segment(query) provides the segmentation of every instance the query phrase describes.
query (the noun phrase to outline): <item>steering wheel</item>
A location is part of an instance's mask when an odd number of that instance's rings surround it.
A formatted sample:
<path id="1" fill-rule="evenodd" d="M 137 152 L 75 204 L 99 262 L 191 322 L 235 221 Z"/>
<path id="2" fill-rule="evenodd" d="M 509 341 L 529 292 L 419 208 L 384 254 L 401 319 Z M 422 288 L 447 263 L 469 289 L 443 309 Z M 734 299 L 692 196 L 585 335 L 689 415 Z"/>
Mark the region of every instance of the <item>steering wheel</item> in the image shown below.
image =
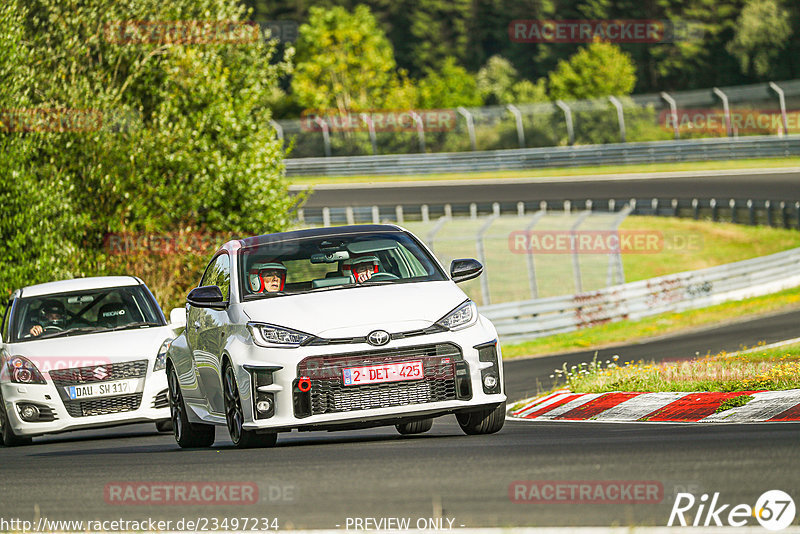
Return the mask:
<path id="1" fill-rule="evenodd" d="M 61 327 L 53 325 L 49 325 L 43 328 L 43 332 L 51 331 L 53 332 L 57 332 L 65 330 Z"/>
<path id="2" fill-rule="evenodd" d="M 369 281 L 380 281 L 395 280 L 399 279 L 399 277 L 391 273 L 384 272 L 380 272 L 372 275 Z"/>

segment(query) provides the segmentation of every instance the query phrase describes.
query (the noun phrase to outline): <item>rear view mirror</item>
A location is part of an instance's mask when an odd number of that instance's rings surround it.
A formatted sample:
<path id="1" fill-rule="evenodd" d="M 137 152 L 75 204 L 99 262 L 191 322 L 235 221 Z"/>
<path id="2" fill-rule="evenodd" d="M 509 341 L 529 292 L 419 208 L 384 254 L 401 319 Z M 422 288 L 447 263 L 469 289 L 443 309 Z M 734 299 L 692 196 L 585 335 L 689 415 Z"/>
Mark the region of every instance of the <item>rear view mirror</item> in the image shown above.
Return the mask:
<path id="1" fill-rule="evenodd" d="M 192 290 L 187 296 L 187 301 L 191 306 L 199 308 L 224 308 L 228 303 L 224 301 L 221 289 L 217 286 L 200 286 Z"/>
<path id="2" fill-rule="evenodd" d="M 186 327 L 186 308 L 175 308 L 170 311 L 170 325 L 174 328 Z"/>
<path id="3" fill-rule="evenodd" d="M 474 259 L 457 259 L 452 261 L 450 269 L 450 275 L 452 280 L 457 283 L 472 279 L 477 277 L 482 273 L 483 267 L 481 263 Z"/>

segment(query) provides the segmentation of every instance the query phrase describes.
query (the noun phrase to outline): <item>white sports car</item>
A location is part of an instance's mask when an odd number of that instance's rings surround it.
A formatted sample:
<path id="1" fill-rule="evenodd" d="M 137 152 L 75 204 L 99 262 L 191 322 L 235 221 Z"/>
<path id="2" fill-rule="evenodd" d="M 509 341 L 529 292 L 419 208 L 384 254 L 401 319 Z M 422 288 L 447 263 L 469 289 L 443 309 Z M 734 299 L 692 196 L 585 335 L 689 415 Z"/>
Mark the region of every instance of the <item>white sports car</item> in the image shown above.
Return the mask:
<path id="1" fill-rule="evenodd" d="M 230 241 L 217 250 L 198 285 L 187 297 L 187 329 L 170 344 L 167 355 L 171 415 L 176 439 L 181 447 L 210 446 L 214 440 L 214 425 L 227 425 L 233 444 L 243 447 L 274 445 L 278 432 L 297 430 L 342 430 L 394 424 L 400 433 L 409 434 L 430 430 L 434 417 L 453 413 L 467 434 L 489 434 L 501 429 L 505 415 L 502 363 L 496 330 L 455 283 L 479 276 L 483 268 L 476 260 L 454 260 L 448 275 L 425 245 L 403 228 L 387 225 L 362 225 L 278 233 Z"/>
<path id="2" fill-rule="evenodd" d="M 59 281 L 26 287 L 14 292 L 5 306 L 0 334 L 0 425 L 3 443 L 8 446 L 29 443 L 34 436 L 81 429 L 149 421 L 156 422 L 160 430 L 168 430 L 169 416 L 165 359 L 166 349 L 185 317 L 182 309 L 174 313 L 175 323 L 169 325 L 151 292 L 139 278 L 128 277 L 98 277 Z"/>

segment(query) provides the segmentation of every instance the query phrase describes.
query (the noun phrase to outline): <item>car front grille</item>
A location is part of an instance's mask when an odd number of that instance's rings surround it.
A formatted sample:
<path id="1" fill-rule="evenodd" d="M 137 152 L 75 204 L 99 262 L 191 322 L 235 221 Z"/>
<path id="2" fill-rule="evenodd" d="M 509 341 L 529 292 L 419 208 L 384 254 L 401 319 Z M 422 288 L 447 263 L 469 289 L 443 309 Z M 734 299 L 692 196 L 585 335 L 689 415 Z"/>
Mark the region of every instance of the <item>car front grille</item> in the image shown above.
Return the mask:
<path id="1" fill-rule="evenodd" d="M 298 366 L 298 377 L 307 377 L 312 381 L 309 393 L 309 413 L 296 415 L 301 416 L 325 414 L 453 400 L 460 397 L 456 382 L 457 369 L 464 364 L 460 348 L 453 344 L 440 344 L 327 356 L 317 356 L 304 359 Z M 343 385 L 343 369 L 350 367 L 366 366 L 422 360 L 424 377 L 418 380 L 347 386 Z M 295 390 L 295 395 L 303 394 Z"/>
<path id="2" fill-rule="evenodd" d="M 77 368 L 52 370 L 48 373 L 56 386 L 60 387 L 97 382 L 103 382 L 131 378 L 141 378 L 145 376 L 147 371 L 148 360 L 138 360 L 129 362 L 104 364 Z"/>
<path id="3" fill-rule="evenodd" d="M 108 397 L 71 400 L 64 391 L 64 387 L 86 384 L 145 377 L 148 369 L 148 359 L 127 362 L 104 364 L 78 368 L 51 370 L 49 374 L 58 390 L 68 414 L 73 417 L 81 417 L 103 415 L 132 411 L 139 408 L 143 396 L 141 392 Z"/>
<path id="4" fill-rule="evenodd" d="M 142 393 L 136 393 L 112 397 L 88 399 L 84 400 L 66 401 L 64 403 L 68 413 L 73 417 L 78 417 L 104 415 L 130 411 L 138 409 L 141 403 L 142 397 Z"/>

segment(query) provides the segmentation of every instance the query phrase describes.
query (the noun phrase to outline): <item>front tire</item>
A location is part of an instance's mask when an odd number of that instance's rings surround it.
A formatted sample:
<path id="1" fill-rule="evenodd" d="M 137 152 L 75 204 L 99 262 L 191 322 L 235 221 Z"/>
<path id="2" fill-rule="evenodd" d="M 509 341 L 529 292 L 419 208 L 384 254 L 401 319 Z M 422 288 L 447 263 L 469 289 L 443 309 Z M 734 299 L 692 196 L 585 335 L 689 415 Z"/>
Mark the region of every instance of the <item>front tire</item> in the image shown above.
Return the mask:
<path id="1" fill-rule="evenodd" d="M 506 401 L 494 408 L 490 408 L 456 414 L 457 420 L 464 434 L 471 435 L 492 434 L 498 432 L 503 426 L 505 421 L 506 407 Z"/>
<path id="2" fill-rule="evenodd" d="M 0 434 L 2 437 L 2 442 L 4 446 L 9 447 L 28 445 L 32 443 L 32 438 L 16 435 L 10 425 L 6 411 L 4 400 L 0 396 Z"/>
<path id="3" fill-rule="evenodd" d="M 226 418 L 229 433 L 232 441 L 237 448 L 273 447 L 277 440 L 277 433 L 266 433 L 260 434 L 243 428 L 244 418 L 239 391 L 233 368 L 228 362 L 225 366 L 223 373 L 223 383 Z"/>
<path id="4" fill-rule="evenodd" d="M 433 422 L 433 418 L 427 418 L 407 423 L 403 423 L 395 425 L 398 432 L 403 435 L 420 434 L 428 431 L 432 428 Z"/>
<path id="5" fill-rule="evenodd" d="M 211 425 L 189 422 L 178 379 L 175 369 L 170 365 L 168 369 L 169 402 L 173 431 L 176 441 L 181 448 L 200 448 L 209 447 L 214 443 L 215 435 L 215 427 Z"/>

